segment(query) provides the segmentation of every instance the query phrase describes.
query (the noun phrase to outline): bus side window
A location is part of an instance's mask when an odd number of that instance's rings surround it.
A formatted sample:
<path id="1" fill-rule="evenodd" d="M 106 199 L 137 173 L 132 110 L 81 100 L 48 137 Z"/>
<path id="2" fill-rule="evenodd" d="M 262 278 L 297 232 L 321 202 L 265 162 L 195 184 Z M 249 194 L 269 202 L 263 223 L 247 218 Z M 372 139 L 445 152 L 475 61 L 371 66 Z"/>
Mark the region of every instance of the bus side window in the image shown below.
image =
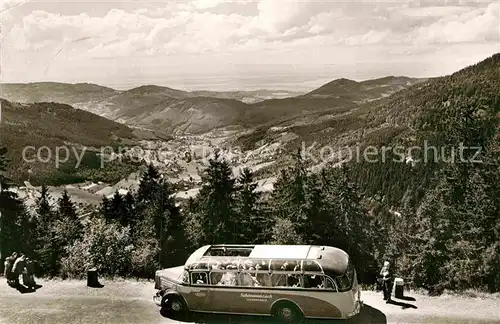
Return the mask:
<path id="1" fill-rule="evenodd" d="M 242 286 L 249 287 L 253 287 L 260 286 L 260 284 L 257 280 L 255 276 L 253 276 L 250 272 L 244 271 L 245 272 L 241 272 L 239 276 L 239 285 Z"/>
<path id="2" fill-rule="evenodd" d="M 305 275 L 303 276 L 304 284 L 304 288 L 315 289 L 322 289 L 325 287 L 324 280 L 325 280 L 324 276 L 317 274 L 319 275 Z"/>
<path id="3" fill-rule="evenodd" d="M 192 283 L 195 285 L 206 285 L 208 284 L 208 280 L 207 275 L 205 272 L 193 272 L 192 275 Z"/>
<path id="4" fill-rule="evenodd" d="M 269 265 L 269 261 L 267 260 L 257 260 L 255 263 L 255 269 L 259 271 L 268 271 L 270 270 Z"/>
<path id="5" fill-rule="evenodd" d="M 302 276 L 295 274 L 289 274 L 287 280 L 287 286 L 290 287 L 300 288 L 301 286 L 301 282 L 300 277 Z"/>
<path id="6" fill-rule="evenodd" d="M 326 278 L 326 289 L 331 290 L 338 291 L 338 290 L 334 282 L 331 278 Z"/>
<path id="7" fill-rule="evenodd" d="M 188 271 L 184 271 L 182 277 L 182 282 L 188 284 L 189 284 L 189 275 Z"/>
<path id="8" fill-rule="evenodd" d="M 285 273 L 273 273 L 272 275 L 271 273 L 271 278 L 272 286 L 275 287 L 287 287 L 287 274 Z"/>
<path id="9" fill-rule="evenodd" d="M 223 272 L 219 271 L 212 271 L 210 274 L 210 284 L 213 285 L 218 285 L 221 280 L 223 276 Z"/>
<path id="10" fill-rule="evenodd" d="M 233 271 L 229 271 L 227 272 L 223 272 L 221 278 L 220 276 L 220 280 L 215 284 L 218 285 L 233 286 L 237 286 L 237 272 Z"/>
<path id="11" fill-rule="evenodd" d="M 267 287 L 273 287 L 271 277 L 268 273 L 260 272 L 261 273 L 257 273 L 255 277 L 258 282 L 260 286 Z"/>
<path id="12" fill-rule="evenodd" d="M 301 261 L 299 260 L 272 260 L 271 263 L 271 270 L 276 271 L 281 271 L 300 272 L 301 268 Z"/>

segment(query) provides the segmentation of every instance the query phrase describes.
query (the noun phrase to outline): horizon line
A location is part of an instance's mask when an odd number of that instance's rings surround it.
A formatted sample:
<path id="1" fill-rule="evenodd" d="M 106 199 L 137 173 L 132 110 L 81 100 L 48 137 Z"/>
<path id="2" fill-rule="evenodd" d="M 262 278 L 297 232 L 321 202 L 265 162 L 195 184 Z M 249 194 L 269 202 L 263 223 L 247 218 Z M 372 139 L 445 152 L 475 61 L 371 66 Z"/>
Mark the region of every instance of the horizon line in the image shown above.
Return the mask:
<path id="1" fill-rule="evenodd" d="M 15 82 L 6 82 L 0 81 L 0 85 L 18 85 L 41 84 L 81 85 L 93 85 L 117 91 L 128 91 L 142 87 L 146 87 L 150 86 L 157 87 L 161 87 L 190 93 L 191 92 L 199 92 L 204 91 L 225 93 L 226 92 L 244 92 L 267 91 L 281 91 L 301 93 L 308 92 L 316 89 L 334 81 L 341 80 L 347 80 L 359 83 L 378 80 L 388 78 L 406 78 L 416 80 L 427 80 L 445 76 L 447 75 L 420 77 L 415 77 L 403 75 L 387 75 L 363 80 L 353 78 L 339 77 L 323 83 L 319 83 L 317 86 L 305 86 L 300 89 L 292 89 L 295 85 L 285 86 L 287 85 L 280 86 L 277 84 L 269 87 L 251 86 L 247 86 L 243 88 L 229 88 L 226 90 L 221 90 L 209 89 L 210 85 L 207 84 L 207 88 L 194 89 L 188 90 L 184 88 L 166 85 L 159 83 L 145 83 L 134 86 L 129 83 L 114 83 L 107 85 L 104 83 L 98 83 L 90 81 L 75 82 L 57 81 L 49 81 L 45 80 L 41 81 Z M 206 79 L 210 79 L 210 77 L 203 77 Z M 128 86 L 126 87 L 121 88 L 121 86 Z M 301 83 L 299 80 L 297 83 Z M 308 82 L 313 82 L 312 80 Z"/>

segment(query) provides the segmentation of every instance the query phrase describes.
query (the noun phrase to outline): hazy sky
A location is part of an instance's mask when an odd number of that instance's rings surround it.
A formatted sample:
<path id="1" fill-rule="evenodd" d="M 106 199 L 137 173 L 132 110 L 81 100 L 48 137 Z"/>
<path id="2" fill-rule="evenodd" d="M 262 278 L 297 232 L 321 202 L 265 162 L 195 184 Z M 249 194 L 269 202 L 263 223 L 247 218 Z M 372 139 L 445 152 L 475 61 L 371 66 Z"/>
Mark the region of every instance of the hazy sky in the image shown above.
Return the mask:
<path id="1" fill-rule="evenodd" d="M 500 1 L 346 1 L 236 0 L 118 1 L 79 1 L 1 0 L 1 82 L 59 81 L 66 82 L 90 82 L 122 88 L 145 84 L 157 84 L 186 89 L 248 89 L 257 88 L 310 89 L 336 78 L 343 77 L 360 80 L 389 75 L 430 76 L 448 74 L 500 51 Z"/>

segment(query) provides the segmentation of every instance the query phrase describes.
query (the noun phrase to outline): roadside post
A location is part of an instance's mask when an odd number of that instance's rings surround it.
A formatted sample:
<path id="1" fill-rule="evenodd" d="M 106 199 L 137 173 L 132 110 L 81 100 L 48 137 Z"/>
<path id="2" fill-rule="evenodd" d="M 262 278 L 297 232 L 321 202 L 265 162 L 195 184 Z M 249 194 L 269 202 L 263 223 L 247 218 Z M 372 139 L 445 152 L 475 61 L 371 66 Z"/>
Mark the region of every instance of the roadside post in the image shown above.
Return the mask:
<path id="1" fill-rule="evenodd" d="M 403 298 L 404 294 L 404 280 L 401 278 L 395 278 L 394 283 L 393 290 L 395 298 Z"/>
<path id="2" fill-rule="evenodd" d="M 96 268 L 92 268 L 87 271 L 87 286 L 89 287 L 96 288 L 101 287 L 103 286 L 99 283 L 98 278 L 97 270 Z"/>

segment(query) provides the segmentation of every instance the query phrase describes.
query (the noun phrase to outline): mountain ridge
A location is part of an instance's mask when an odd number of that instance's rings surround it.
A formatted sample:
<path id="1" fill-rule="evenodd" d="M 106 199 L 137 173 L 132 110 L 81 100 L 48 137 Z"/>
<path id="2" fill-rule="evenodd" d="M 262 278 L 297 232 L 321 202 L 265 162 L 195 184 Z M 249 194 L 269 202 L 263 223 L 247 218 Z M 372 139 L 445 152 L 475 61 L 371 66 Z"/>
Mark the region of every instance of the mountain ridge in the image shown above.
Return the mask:
<path id="1" fill-rule="evenodd" d="M 331 82 L 309 93 L 266 90 L 258 91 L 217 92 L 211 91 L 185 91 L 157 85 L 145 85 L 122 91 L 87 83 L 69 84 L 53 82 L 46 83 L 48 89 L 44 89 L 45 83 L 15 84 L 1 84 L 2 93 L 6 95 L 6 99 L 18 102 L 35 101 L 51 101 L 64 103 L 131 126 L 152 127 L 168 133 L 179 133 L 186 132 L 196 134 L 206 132 L 218 127 L 257 125 L 285 118 L 292 118 L 318 111 L 345 111 L 356 108 L 360 102 L 379 99 L 386 92 L 391 93 L 405 87 L 400 84 L 396 86 L 380 84 L 377 89 L 369 89 L 361 83 L 343 78 Z M 345 91 L 346 85 L 350 85 L 352 89 Z M 389 76 L 388 82 L 393 82 L 393 78 Z M 383 78 L 376 81 L 383 84 Z M 187 116 L 181 113 L 188 111 Z M 66 90 L 69 94 L 65 95 Z"/>

